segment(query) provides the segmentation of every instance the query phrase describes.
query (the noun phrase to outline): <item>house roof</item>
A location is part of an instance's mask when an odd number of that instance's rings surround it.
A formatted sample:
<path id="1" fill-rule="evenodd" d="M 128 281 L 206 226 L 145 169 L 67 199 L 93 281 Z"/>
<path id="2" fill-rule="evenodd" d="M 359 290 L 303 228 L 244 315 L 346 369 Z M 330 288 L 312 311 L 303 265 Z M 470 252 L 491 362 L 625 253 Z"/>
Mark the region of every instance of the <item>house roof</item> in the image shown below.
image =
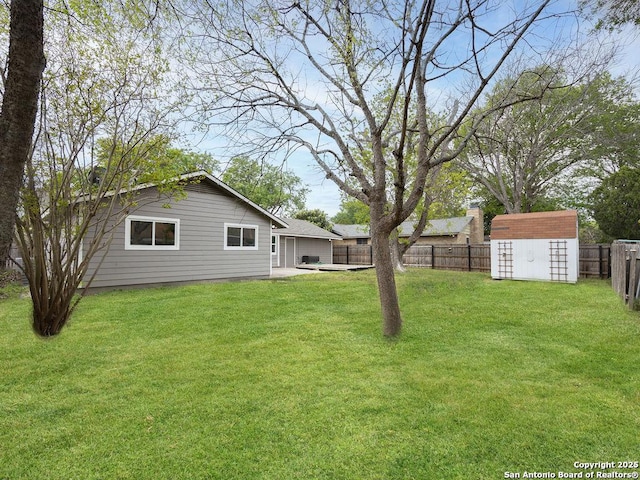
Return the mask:
<path id="1" fill-rule="evenodd" d="M 470 223 L 473 217 L 469 216 L 464 217 L 455 217 L 443 219 L 435 219 L 428 221 L 421 236 L 439 236 L 456 235 L 463 231 L 466 226 Z M 414 222 L 403 222 L 400 227 L 401 229 L 400 236 L 410 236 L 414 229 Z"/>
<path id="2" fill-rule="evenodd" d="M 312 223 L 305 220 L 302 220 L 290 218 L 283 218 L 282 220 L 289 226 L 285 228 L 276 228 L 272 232 L 282 235 L 311 238 L 316 238 L 334 240 L 340 240 L 341 237 Z"/>
<path id="3" fill-rule="evenodd" d="M 423 237 L 456 235 L 463 231 L 465 227 L 469 224 L 474 217 L 469 216 L 457 217 L 442 219 L 429 220 L 422 234 Z M 354 238 L 370 238 L 370 230 L 368 225 L 357 225 L 337 224 L 333 226 L 333 231 L 345 239 Z M 414 222 L 407 221 L 400 224 L 400 237 L 408 237 L 414 230 Z"/>
<path id="4" fill-rule="evenodd" d="M 578 238 L 578 224 L 577 211 L 573 210 L 560 211 L 527 213 L 518 214 L 498 215 L 492 220 L 491 235 L 491 240 L 524 239 L 576 238 Z"/>
<path id="5" fill-rule="evenodd" d="M 202 170 L 181 175 L 170 180 L 186 181 L 186 183 L 199 181 L 208 183 L 217 187 L 226 193 L 242 202 L 247 204 L 259 212 L 273 221 L 275 226 L 284 227 L 288 227 L 287 223 L 250 200 L 216 177 Z M 135 186 L 129 189 L 124 190 L 118 193 L 132 192 L 154 187 L 158 185 L 157 183 L 148 183 Z M 117 192 L 111 192 L 111 196 Z M 78 200 L 83 202 L 83 199 Z"/>
<path id="6" fill-rule="evenodd" d="M 332 230 L 335 234 L 340 235 L 343 239 L 358 238 L 366 238 L 370 237 L 369 225 L 349 224 L 333 224 Z"/>

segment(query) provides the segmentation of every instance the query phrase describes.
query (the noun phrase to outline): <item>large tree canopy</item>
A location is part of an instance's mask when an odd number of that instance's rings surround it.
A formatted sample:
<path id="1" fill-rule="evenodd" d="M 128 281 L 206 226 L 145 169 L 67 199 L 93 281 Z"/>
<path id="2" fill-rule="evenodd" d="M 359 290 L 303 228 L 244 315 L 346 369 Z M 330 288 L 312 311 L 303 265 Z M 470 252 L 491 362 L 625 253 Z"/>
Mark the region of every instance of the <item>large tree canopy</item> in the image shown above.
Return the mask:
<path id="1" fill-rule="evenodd" d="M 606 178 L 594 191 L 591 196 L 592 208 L 592 213 L 601 230 L 613 238 L 624 239 L 640 239 L 640 168 L 622 167 L 619 171 Z"/>
<path id="2" fill-rule="evenodd" d="M 370 220 L 370 214 L 368 206 L 359 200 L 344 196 L 342 197 L 340 205 L 340 210 L 332 217 L 332 221 L 337 224 L 369 224 Z"/>
<path id="3" fill-rule="evenodd" d="M 313 209 L 309 210 L 305 209 L 299 211 L 294 214 L 293 218 L 307 221 L 316 225 L 323 229 L 330 230 L 332 227 L 331 221 L 329 219 L 327 213 L 319 209 Z"/>
<path id="4" fill-rule="evenodd" d="M 612 78 L 607 72 L 587 76 L 579 83 L 570 86 L 561 69 L 540 67 L 534 70 L 521 73 L 516 82 L 508 80 L 496 84 L 487 98 L 484 109 L 492 110 L 496 102 L 503 102 L 505 98 L 511 98 L 514 104 L 501 111 L 486 115 L 460 159 L 461 165 L 469 171 L 473 178 L 501 203 L 508 214 L 541 210 L 541 204 L 554 197 L 568 196 L 567 187 L 575 186 L 583 189 L 587 178 L 599 175 L 608 168 L 614 171 L 622 165 L 635 161 L 638 131 L 637 105 L 633 103 L 632 91 L 626 81 Z"/>
<path id="5" fill-rule="evenodd" d="M 297 175 L 271 164 L 257 161 L 247 157 L 233 157 L 223 172 L 221 179 L 235 190 L 273 214 L 291 214 L 305 207 L 305 200 L 308 190 Z"/>
<path id="6" fill-rule="evenodd" d="M 110 170 L 111 175 L 125 175 L 129 177 L 126 183 L 133 184 L 153 183 L 165 179 L 173 178 L 183 174 L 202 171 L 212 174 L 220 169 L 220 163 L 209 154 L 178 148 L 172 145 L 172 138 L 166 134 L 154 134 L 142 139 L 134 145 L 127 145 L 120 142 L 114 143 L 114 139 L 105 137 L 99 138 L 96 143 L 96 157 L 88 174 L 103 178 L 106 171 Z M 125 159 L 129 157 L 136 160 L 128 163 L 134 168 L 127 172 L 115 172 L 109 168 L 109 163 L 113 157 Z"/>

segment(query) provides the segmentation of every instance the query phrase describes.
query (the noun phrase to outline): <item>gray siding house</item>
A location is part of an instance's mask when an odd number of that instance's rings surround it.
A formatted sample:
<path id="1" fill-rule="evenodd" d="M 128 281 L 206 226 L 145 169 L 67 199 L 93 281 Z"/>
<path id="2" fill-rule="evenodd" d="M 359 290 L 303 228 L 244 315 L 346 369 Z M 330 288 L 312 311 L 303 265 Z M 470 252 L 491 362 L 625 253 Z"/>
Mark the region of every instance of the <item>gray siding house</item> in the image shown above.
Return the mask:
<path id="1" fill-rule="evenodd" d="M 99 268 L 90 288 L 94 289 L 213 280 L 269 277 L 272 269 L 272 227 L 287 227 L 286 223 L 249 200 L 216 178 L 204 172 L 197 172 L 181 177 L 186 181 L 193 181 L 185 187 L 186 198 L 169 202 L 171 208 L 165 208 L 167 200 L 159 196 L 155 186 L 141 187 L 138 192 L 138 207 L 126 214 L 124 221 L 115 227 L 113 238 L 103 260 L 101 251 L 93 258 L 85 278 L 89 278 Z"/>
<path id="2" fill-rule="evenodd" d="M 288 226 L 284 228 L 275 228 L 272 233 L 272 267 L 289 268 L 306 263 L 320 263 L 331 264 L 333 260 L 333 242 L 342 239 L 338 235 L 323 229 L 308 221 L 289 218 L 282 219 Z"/>

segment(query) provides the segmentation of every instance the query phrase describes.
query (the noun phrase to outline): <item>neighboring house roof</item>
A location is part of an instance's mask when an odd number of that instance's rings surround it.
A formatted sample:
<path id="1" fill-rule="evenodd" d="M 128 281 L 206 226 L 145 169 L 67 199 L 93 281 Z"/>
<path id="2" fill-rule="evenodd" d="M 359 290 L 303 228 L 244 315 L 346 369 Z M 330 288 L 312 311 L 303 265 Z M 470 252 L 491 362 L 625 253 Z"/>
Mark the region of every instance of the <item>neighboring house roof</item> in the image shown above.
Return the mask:
<path id="1" fill-rule="evenodd" d="M 461 232 L 467 227 L 474 217 L 469 216 L 457 217 L 442 219 L 436 219 L 428 221 L 422 234 L 422 237 L 455 235 Z M 333 231 L 341 236 L 345 239 L 360 238 L 370 238 L 370 231 L 368 225 L 355 225 L 337 224 L 333 226 Z M 400 224 L 400 237 L 409 237 L 414 230 L 415 226 L 414 222 L 407 221 Z"/>
<path id="2" fill-rule="evenodd" d="M 566 210 L 564 211 L 540 212 L 502 215 L 498 215 L 492 220 L 491 235 L 491 240 L 524 239 L 578 238 L 578 223 L 577 211 L 573 210 Z"/>
<path id="3" fill-rule="evenodd" d="M 302 220 L 290 218 L 283 218 L 282 220 L 289 226 L 285 228 L 277 228 L 272 231 L 277 234 L 297 237 L 316 238 L 334 240 L 340 240 L 341 237 L 312 223 L 305 220 Z"/>
<path id="4" fill-rule="evenodd" d="M 464 217 L 457 217 L 442 219 L 434 219 L 428 221 L 421 236 L 439 236 L 456 235 L 463 231 L 466 226 L 470 223 L 473 217 L 469 216 Z M 415 222 L 403 222 L 400 227 L 400 237 L 406 236 L 409 237 L 415 228 Z"/>
<path id="5" fill-rule="evenodd" d="M 370 237 L 368 225 L 350 224 L 334 224 L 332 230 L 332 231 L 340 236 L 344 239 L 359 238 L 366 238 Z"/>

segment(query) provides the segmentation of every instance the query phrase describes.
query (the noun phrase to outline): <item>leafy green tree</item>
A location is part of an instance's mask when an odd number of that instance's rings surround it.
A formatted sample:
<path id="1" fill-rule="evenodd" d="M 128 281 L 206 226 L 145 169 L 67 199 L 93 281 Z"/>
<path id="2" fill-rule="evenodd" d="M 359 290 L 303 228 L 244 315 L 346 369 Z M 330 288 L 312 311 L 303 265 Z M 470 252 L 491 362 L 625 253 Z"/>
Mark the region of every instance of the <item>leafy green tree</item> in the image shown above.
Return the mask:
<path id="1" fill-rule="evenodd" d="M 369 210 L 368 206 L 359 200 L 343 196 L 340 205 L 340 209 L 336 215 L 331 220 L 336 224 L 358 224 L 362 225 L 369 224 Z"/>
<path id="2" fill-rule="evenodd" d="M 624 77 L 614 78 L 606 72 L 595 80 L 593 87 L 597 94 L 592 100 L 592 109 L 594 114 L 588 116 L 579 132 L 583 141 L 581 144 L 583 157 L 585 161 L 578 172 L 580 175 L 601 180 L 616 172 L 623 166 L 636 167 L 640 166 L 640 103 L 635 93 L 634 85 Z"/>
<path id="3" fill-rule="evenodd" d="M 464 206 L 467 202 L 470 196 L 473 185 L 470 177 L 466 171 L 462 169 L 455 163 L 448 163 L 443 165 L 438 173 L 429 185 L 429 189 L 430 203 L 428 213 L 428 219 L 435 219 L 455 217 L 463 214 L 465 210 Z"/>
<path id="4" fill-rule="evenodd" d="M 593 217 L 602 231 L 614 238 L 623 239 L 640 239 L 640 168 L 622 167 L 619 171 L 606 178 L 593 192 L 591 196 Z"/>
<path id="5" fill-rule="evenodd" d="M 293 218 L 308 221 L 326 230 L 331 230 L 332 224 L 326 212 L 320 209 L 313 209 L 311 210 L 301 210 L 297 212 L 293 215 Z"/>
<path id="6" fill-rule="evenodd" d="M 583 9 L 591 9 L 593 15 L 599 19 L 596 25 L 598 29 L 614 30 L 628 24 L 632 24 L 636 26 L 640 26 L 640 3 L 636 0 L 581 0 L 580 4 Z"/>
<path id="7" fill-rule="evenodd" d="M 257 161 L 247 157 L 233 157 L 222 174 L 221 179 L 230 186 L 243 195 L 271 213 L 278 215 L 285 214 L 291 214 L 304 208 L 308 190 L 297 175 L 271 164 Z"/>
<path id="8" fill-rule="evenodd" d="M 26 167 L 16 231 L 16 242 L 22 255 L 23 269 L 29 283 L 32 305 L 32 325 L 36 334 L 47 337 L 59 334 L 90 285 L 93 278 L 84 278 L 91 260 L 108 249 L 114 229 L 138 204 L 136 190 L 128 188 L 134 186 L 139 175 L 146 175 L 149 150 L 144 147 L 153 138 L 170 138 L 173 134 L 171 116 L 183 102 L 176 91 L 171 95 L 160 95 L 161 88 L 168 79 L 168 55 L 150 25 L 141 24 L 145 14 L 129 5 L 116 2 L 88 2 L 56 3 L 47 16 L 46 35 L 51 40 L 46 43 L 47 68 L 43 75 L 41 101 L 34 146 Z M 165 184 L 164 196 L 171 197 L 170 184 Z M 87 172 L 101 173 L 102 179 L 98 180 Z M 87 287 L 77 294 L 80 283 Z M 91 241 L 85 240 L 91 230 Z"/>
<path id="9" fill-rule="evenodd" d="M 128 172 L 129 179 L 127 183 L 136 184 L 151 183 L 189 173 L 200 171 L 204 171 L 211 174 L 219 169 L 220 164 L 209 153 L 200 153 L 178 148 L 172 146 L 172 138 L 165 134 L 157 134 L 144 139 L 133 145 L 113 144 L 112 138 L 101 138 L 97 140 L 96 156 L 97 162 L 87 174 L 93 175 L 92 180 L 100 179 L 100 172 L 106 171 L 110 161 L 115 157 L 129 164 L 133 163 L 128 159 L 135 159 L 136 168 Z"/>
<path id="10" fill-rule="evenodd" d="M 630 161 L 637 149 L 637 133 L 640 123 L 633 122 L 631 126 L 623 126 L 635 110 L 630 103 L 632 96 L 627 82 L 613 79 L 606 72 L 580 84 L 569 86 L 562 70 L 544 66 L 531 71 L 522 72 L 515 81 L 511 78 L 495 85 L 483 108 L 488 111 L 494 109 L 496 103 L 506 102 L 510 105 L 499 113 L 486 115 L 460 159 L 461 166 L 503 205 L 507 213 L 535 212 L 546 200 L 557 196 L 569 186 L 584 187 L 577 179 L 603 171 L 605 165 L 610 164 L 613 168 Z"/>

